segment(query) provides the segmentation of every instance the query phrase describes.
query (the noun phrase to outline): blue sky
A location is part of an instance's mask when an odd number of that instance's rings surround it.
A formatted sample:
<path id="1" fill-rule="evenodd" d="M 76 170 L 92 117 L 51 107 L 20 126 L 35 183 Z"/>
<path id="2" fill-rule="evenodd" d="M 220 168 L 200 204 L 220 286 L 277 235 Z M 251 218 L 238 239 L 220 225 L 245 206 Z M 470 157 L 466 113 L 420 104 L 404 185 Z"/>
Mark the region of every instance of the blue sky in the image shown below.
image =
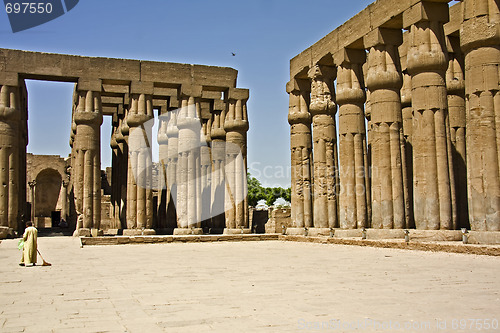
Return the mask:
<path id="1" fill-rule="evenodd" d="M 48 23 L 22 32 L 12 33 L 5 11 L 0 11 L 0 47 L 46 52 L 81 55 L 201 64 L 233 67 L 238 70 L 238 87 L 251 89 L 248 105 L 250 128 L 248 135 L 248 170 L 266 186 L 290 186 L 289 126 L 287 122 L 288 96 L 285 91 L 285 85 L 289 78 L 289 60 L 367 6 L 371 0 L 313 0 L 309 1 L 285 0 L 250 0 L 246 1 L 208 0 L 173 1 L 169 0 L 125 1 L 121 0 L 82 0 L 75 8 L 66 14 Z M 29 103 L 29 141 L 28 152 L 66 156 L 70 153 L 69 140 L 71 114 L 72 84 L 28 81 Z M 106 116 L 102 128 L 102 168 L 109 166 L 111 153 L 108 143 L 112 125 Z"/>

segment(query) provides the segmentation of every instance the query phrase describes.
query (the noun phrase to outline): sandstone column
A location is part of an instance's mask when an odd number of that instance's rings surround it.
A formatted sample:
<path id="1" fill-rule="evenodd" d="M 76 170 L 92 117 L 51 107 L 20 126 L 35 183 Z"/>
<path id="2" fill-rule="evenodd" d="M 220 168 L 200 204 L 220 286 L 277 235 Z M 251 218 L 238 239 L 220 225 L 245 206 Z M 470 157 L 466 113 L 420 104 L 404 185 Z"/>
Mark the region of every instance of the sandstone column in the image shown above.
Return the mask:
<path id="1" fill-rule="evenodd" d="M 309 108 L 312 118 L 312 137 L 314 153 L 314 212 L 313 214 L 314 228 L 321 228 L 325 229 L 334 228 L 339 226 L 337 214 L 337 186 L 336 182 L 337 162 L 337 142 L 335 120 L 336 109 L 335 100 L 335 93 L 333 85 L 336 74 L 336 67 L 315 65 L 309 70 L 308 74 L 311 81 L 311 97 Z"/>
<path id="2" fill-rule="evenodd" d="M 228 94 L 228 109 L 225 116 L 224 127 L 226 134 L 226 165 L 225 169 L 226 175 L 225 207 L 226 215 L 226 228 L 223 233 L 250 233 L 248 226 L 248 206 L 246 205 L 247 183 L 246 160 L 246 133 L 249 127 L 248 122 L 246 106 L 246 102 L 249 97 L 249 93 L 247 89 L 230 88 Z"/>
<path id="3" fill-rule="evenodd" d="M 129 161 L 128 146 L 128 140 L 129 128 L 126 122 L 125 112 L 124 107 L 120 107 L 119 110 L 120 115 L 117 128 L 116 139 L 119 148 L 118 155 L 118 161 L 117 161 L 119 172 L 119 184 L 117 184 L 118 218 L 120 222 L 120 228 L 125 229 L 127 225 L 127 196 L 128 174 L 128 165 Z"/>
<path id="4" fill-rule="evenodd" d="M 454 229 L 451 186 L 453 180 L 449 147 L 450 142 L 447 103 L 447 96 L 445 82 L 445 73 L 448 66 L 443 25 L 448 19 L 448 4 L 422 1 L 417 3 L 403 14 L 403 25 L 410 28 L 410 34 L 407 61 L 408 72 L 411 76 L 412 94 L 413 122 L 412 142 L 413 146 L 414 196 L 414 216 L 417 229 Z"/>
<path id="5" fill-rule="evenodd" d="M 207 232 L 211 226 L 211 177 L 212 173 L 211 152 L 211 119 L 202 119 L 202 126 L 200 135 L 202 140 L 200 150 L 200 161 L 201 165 L 200 176 L 201 174 L 200 181 L 201 209 L 201 216 L 202 228 L 204 228 Z"/>
<path id="6" fill-rule="evenodd" d="M 101 200 L 100 147 L 100 125 L 102 124 L 101 85 L 100 80 L 92 80 L 88 81 L 79 79 L 77 90 L 77 105 L 74 114 L 74 119 L 76 126 L 76 133 L 74 141 L 74 147 L 77 154 L 76 173 L 78 178 L 80 195 L 82 204 L 80 213 L 83 214 L 83 224 L 80 229 L 75 232 L 79 235 L 83 235 L 87 236 L 91 234 L 97 235 L 100 226 Z"/>
<path id="7" fill-rule="evenodd" d="M 67 223 L 68 217 L 68 207 L 68 187 L 69 183 L 67 180 L 63 180 L 62 183 L 62 190 L 61 188 L 62 194 L 62 200 L 61 218 L 65 220 Z"/>
<path id="8" fill-rule="evenodd" d="M 211 137 L 212 180 L 211 184 L 211 201 L 212 223 L 212 229 L 209 233 L 222 233 L 225 226 L 225 209 L 224 205 L 225 197 L 225 181 L 226 139 L 226 133 L 224 129 L 225 112 L 225 103 L 221 100 L 215 100 L 213 108 L 210 133 Z"/>
<path id="9" fill-rule="evenodd" d="M 454 201 L 456 206 L 457 214 L 456 227 L 463 228 L 471 229 L 468 220 L 467 183 L 466 156 L 466 119 L 465 94 L 464 65 L 464 59 L 460 47 L 460 42 L 457 37 L 447 36 L 448 53 L 449 57 L 448 68 L 446 74 L 446 80 L 448 107 L 452 148 L 453 163 L 455 182 L 455 186 L 454 190 L 456 199 Z"/>
<path id="10" fill-rule="evenodd" d="M 179 152 L 178 151 L 178 140 L 179 130 L 177 126 L 177 117 L 180 110 L 175 106 L 179 105 L 177 99 L 174 107 L 172 99 L 171 97 L 170 104 L 170 110 L 167 116 L 168 121 L 166 134 L 168 139 L 167 146 L 167 186 L 170 194 L 167 199 L 167 228 L 172 230 L 177 227 L 178 220 L 178 216 L 175 209 L 178 207 L 178 181 L 177 176 Z"/>
<path id="11" fill-rule="evenodd" d="M 292 203 L 291 207 L 292 225 L 296 228 L 303 229 L 313 227 L 312 190 L 312 174 L 313 172 L 312 157 L 311 114 L 309 112 L 309 106 L 310 84 L 305 80 L 292 80 L 287 85 L 287 91 L 289 95 L 289 108 L 288 121 L 290 125 L 291 153 L 291 199 Z"/>
<path id="12" fill-rule="evenodd" d="M 403 32 L 403 43 L 399 48 L 402 76 L 401 100 L 402 114 L 402 122 L 403 138 L 401 142 L 402 146 L 402 163 L 405 204 L 406 228 L 414 228 L 413 197 L 413 156 L 412 139 L 413 119 L 411 99 L 411 77 L 408 73 L 407 68 L 407 54 L 409 39 L 409 32 Z"/>
<path id="13" fill-rule="evenodd" d="M 338 65 L 337 86 L 337 103 L 339 107 L 339 165 L 340 181 L 339 212 L 340 228 L 349 229 L 368 227 L 368 200 L 369 196 L 365 121 L 364 112 L 365 93 L 363 80 L 362 65 L 365 60 L 365 50 L 342 49 L 338 54 L 333 56 Z"/>
<path id="14" fill-rule="evenodd" d="M 400 91 L 402 84 L 399 62 L 398 46 L 402 43 L 401 31 L 379 28 L 366 35 L 364 39 L 365 46 L 369 51 L 367 62 L 368 66 L 366 81 L 366 85 L 370 93 L 371 121 L 372 126 L 371 143 L 372 176 L 371 180 L 372 200 L 372 216 L 371 227 L 381 229 L 401 229 L 406 228 L 403 182 L 402 155 L 401 147 L 402 131 L 402 115 L 400 97 Z"/>
<path id="15" fill-rule="evenodd" d="M 159 145 L 159 178 L 160 180 L 158 186 L 158 229 L 167 229 L 167 213 L 168 201 L 171 194 L 169 186 L 167 174 L 168 174 L 168 148 L 169 150 L 167 130 L 170 115 L 166 110 L 159 114 L 157 141 Z"/>
<path id="16" fill-rule="evenodd" d="M 178 188 L 177 199 L 177 209 L 178 223 L 177 227 L 174 231 L 174 235 L 191 234 L 202 234 L 201 223 L 198 219 L 198 215 L 197 202 L 201 199 L 197 191 L 197 169 L 199 169 L 200 137 L 201 119 L 197 105 L 202 94 L 202 86 L 196 86 L 182 85 L 180 94 L 181 100 L 181 109 L 179 112 L 177 120 L 178 136 L 178 154 L 177 177 Z"/>
<path id="17" fill-rule="evenodd" d="M 127 228 L 132 230 L 124 231 L 124 234 L 155 234 L 153 228 L 152 171 L 151 141 L 154 114 L 152 102 L 153 84 L 141 82 L 132 82 L 130 100 L 130 105 L 127 116 L 127 124 L 129 127 L 129 136 L 128 140 L 129 152 L 129 186 L 127 189 Z"/>
<path id="18" fill-rule="evenodd" d="M 460 35 L 460 43 L 465 55 L 465 89 L 467 120 L 467 161 L 469 208 L 470 225 L 472 230 L 485 231 L 500 231 L 500 97 L 499 90 L 500 74 L 499 70 L 500 62 L 500 17 L 498 1 L 478 0 L 466 0 L 462 3 L 464 19 Z"/>
<path id="19" fill-rule="evenodd" d="M 6 230 L 2 233 L 13 235 L 14 230 L 17 230 L 19 217 L 19 193 L 20 181 L 19 166 L 20 152 L 19 141 L 21 114 L 22 112 L 20 102 L 20 89 L 17 85 L 17 76 L 12 82 L 5 82 L 13 85 L 0 85 L 0 184 L 4 184 L 0 188 L 0 228 Z"/>

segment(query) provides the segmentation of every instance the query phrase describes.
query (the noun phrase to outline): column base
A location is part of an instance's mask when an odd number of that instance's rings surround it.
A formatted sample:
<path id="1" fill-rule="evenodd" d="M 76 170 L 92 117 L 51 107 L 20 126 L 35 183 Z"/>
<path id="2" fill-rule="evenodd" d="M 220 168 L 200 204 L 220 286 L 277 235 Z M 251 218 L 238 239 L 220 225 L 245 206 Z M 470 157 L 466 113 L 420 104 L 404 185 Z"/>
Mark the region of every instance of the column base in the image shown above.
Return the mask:
<path id="1" fill-rule="evenodd" d="M 14 238 L 16 235 L 13 228 L 5 227 L 0 227 L 0 239 Z"/>
<path id="2" fill-rule="evenodd" d="M 362 229 L 335 229 L 335 233 L 334 236 L 338 238 L 349 238 L 362 237 Z"/>
<path id="3" fill-rule="evenodd" d="M 74 237 L 90 237 L 92 236 L 91 229 L 87 228 L 82 228 L 75 230 L 73 234 Z"/>
<path id="4" fill-rule="evenodd" d="M 251 229 L 249 228 L 241 228 L 235 229 L 225 228 L 223 232 L 224 235 L 228 235 L 245 234 L 251 234 Z"/>
<path id="5" fill-rule="evenodd" d="M 135 236 L 152 235 L 156 235 L 156 231 L 153 229 L 124 229 L 123 231 L 123 235 L 126 236 Z"/>
<path id="6" fill-rule="evenodd" d="M 290 235 L 297 236 L 297 235 L 306 236 L 307 234 L 306 229 L 304 228 L 287 228 L 286 231 L 286 235 Z"/>
<path id="7" fill-rule="evenodd" d="M 209 230 L 209 234 L 223 234 L 224 230 L 224 228 L 210 228 Z"/>
<path id="8" fill-rule="evenodd" d="M 331 234 L 335 232 L 334 231 L 329 228 L 309 228 L 307 232 L 307 236 L 313 236 L 311 237 L 322 236 L 329 236 L 327 237 L 334 236 Z"/>
<path id="9" fill-rule="evenodd" d="M 175 228 L 173 231 L 173 235 L 202 235 L 203 233 L 203 232 L 202 228 Z"/>
<path id="10" fill-rule="evenodd" d="M 97 237 L 104 236 L 104 234 L 103 230 L 97 229 L 92 228 L 91 231 L 92 238 L 93 237 Z"/>

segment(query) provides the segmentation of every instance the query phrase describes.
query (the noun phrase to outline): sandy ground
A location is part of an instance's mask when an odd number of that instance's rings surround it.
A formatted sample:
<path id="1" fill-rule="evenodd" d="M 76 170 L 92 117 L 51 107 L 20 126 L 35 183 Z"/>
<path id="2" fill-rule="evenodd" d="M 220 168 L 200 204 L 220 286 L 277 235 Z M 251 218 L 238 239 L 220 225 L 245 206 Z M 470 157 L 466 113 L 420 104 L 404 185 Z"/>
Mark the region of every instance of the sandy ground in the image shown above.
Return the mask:
<path id="1" fill-rule="evenodd" d="M 69 237 L 39 238 L 39 249 L 52 267 L 18 267 L 20 256 L 16 240 L 5 240 L 0 243 L 0 332 L 7 332 L 208 332 L 291 332 L 295 331 L 356 332 L 477 332 L 500 332 L 500 257 L 495 257 L 336 245 L 313 244 L 275 241 L 102 246 L 79 247 L 79 240 Z"/>

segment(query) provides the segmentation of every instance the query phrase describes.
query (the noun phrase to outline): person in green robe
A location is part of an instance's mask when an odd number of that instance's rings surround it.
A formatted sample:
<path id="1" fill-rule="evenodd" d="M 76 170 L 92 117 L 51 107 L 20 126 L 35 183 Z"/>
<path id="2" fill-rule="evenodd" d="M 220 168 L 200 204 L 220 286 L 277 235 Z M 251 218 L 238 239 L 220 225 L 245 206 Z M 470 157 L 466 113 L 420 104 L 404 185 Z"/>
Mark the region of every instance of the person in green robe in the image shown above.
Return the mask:
<path id="1" fill-rule="evenodd" d="M 22 256 L 20 264 L 22 266 L 27 266 L 31 265 L 35 266 L 37 261 L 37 237 L 38 231 L 34 226 L 33 228 L 32 222 L 28 221 L 26 224 L 26 228 L 23 237 L 24 244 L 22 252 Z"/>

